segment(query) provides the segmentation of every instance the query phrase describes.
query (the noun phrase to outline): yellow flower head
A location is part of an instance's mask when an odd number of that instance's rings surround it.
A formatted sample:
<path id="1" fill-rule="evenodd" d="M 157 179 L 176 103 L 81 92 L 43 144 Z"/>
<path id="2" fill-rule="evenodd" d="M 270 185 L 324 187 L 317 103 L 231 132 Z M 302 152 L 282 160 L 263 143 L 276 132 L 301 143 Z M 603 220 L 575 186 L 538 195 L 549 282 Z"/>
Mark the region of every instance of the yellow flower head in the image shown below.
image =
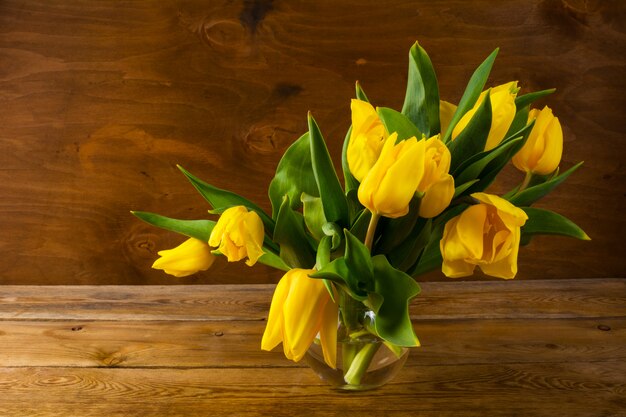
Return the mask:
<path id="1" fill-rule="evenodd" d="M 442 212 L 449 204 L 454 194 L 454 179 L 449 173 L 451 157 L 449 149 L 440 139 L 439 134 L 419 143 L 423 149 L 423 161 L 417 162 L 416 167 L 421 171 L 421 178 L 416 190 L 424 194 L 420 203 L 419 216 L 426 218 L 431 218 L 436 216 Z M 415 174 L 420 175 L 420 171 Z"/>
<path id="2" fill-rule="evenodd" d="M 326 364 L 336 369 L 336 349 L 338 318 L 338 307 L 332 300 L 324 284 L 321 280 L 308 277 L 315 270 L 292 269 L 283 276 L 277 286 L 273 296 L 266 328 L 262 340 L 262 349 L 270 351 L 282 341 L 285 357 L 297 362 L 302 359 L 318 333 Z"/>
<path id="3" fill-rule="evenodd" d="M 367 102 L 356 99 L 351 100 L 352 122 L 352 128 L 347 150 L 347 160 L 350 171 L 357 180 L 361 182 L 378 158 L 387 135 L 386 130 L 373 106 Z"/>
<path id="4" fill-rule="evenodd" d="M 228 209 L 223 212 L 213 230 L 210 236 L 209 245 L 217 247 L 220 253 L 226 256 L 229 262 L 238 261 L 248 256 L 246 263 L 249 266 L 255 265 L 257 259 L 263 255 L 263 250 L 264 230 L 262 221 L 256 212 L 247 210 L 244 206 L 236 206 Z"/>
<path id="5" fill-rule="evenodd" d="M 490 101 L 492 112 L 491 128 L 485 146 L 485 151 L 493 149 L 501 143 L 505 136 L 515 116 L 516 111 L 515 100 L 518 90 L 517 81 L 513 81 L 490 89 Z M 452 141 L 464 130 L 486 97 L 487 91 L 483 91 L 480 95 L 473 108 L 463 115 L 453 130 Z"/>
<path id="6" fill-rule="evenodd" d="M 358 197 L 360 202 L 373 213 L 391 218 L 395 218 L 407 215 L 409 208 L 409 204 L 416 191 L 422 175 L 418 171 L 424 169 L 417 161 L 423 160 L 424 148 L 424 141 L 418 142 L 415 137 L 396 143 L 397 134 L 393 133 L 387 138 L 378 159 L 362 181 L 358 189 Z"/>
<path id="7" fill-rule="evenodd" d="M 190 238 L 174 249 L 158 251 L 159 258 L 153 263 L 152 268 L 164 270 L 168 274 L 178 277 L 184 277 L 207 269 L 213 264 L 215 257 L 211 252 L 210 247 L 203 241 L 194 238 Z"/>
<path id="8" fill-rule="evenodd" d="M 540 111 L 537 109 L 532 109 L 529 114 L 529 121 L 535 119 L 535 124 L 526 142 L 522 148 L 512 159 L 513 164 L 521 171 L 543 175 L 547 175 L 553 172 L 558 166 L 561 160 L 563 145 L 563 132 L 558 118 L 554 116 L 551 109 L 546 106 Z"/>
<path id="9" fill-rule="evenodd" d="M 471 195 L 481 203 L 469 207 L 459 215 L 448 221 L 445 226 L 443 236 L 440 242 L 440 248 L 443 259 L 442 270 L 445 275 L 451 278 L 468 276 L 473 273 L 475 266 L 479 266 L 484 273 L 491 276 L 508 279 L 514 278 L 517 272 L 517 258 L 520 240 L 520 230 L 528 218 L 525 212 L 500 197 L 484 193 L 475 193 Z"/>

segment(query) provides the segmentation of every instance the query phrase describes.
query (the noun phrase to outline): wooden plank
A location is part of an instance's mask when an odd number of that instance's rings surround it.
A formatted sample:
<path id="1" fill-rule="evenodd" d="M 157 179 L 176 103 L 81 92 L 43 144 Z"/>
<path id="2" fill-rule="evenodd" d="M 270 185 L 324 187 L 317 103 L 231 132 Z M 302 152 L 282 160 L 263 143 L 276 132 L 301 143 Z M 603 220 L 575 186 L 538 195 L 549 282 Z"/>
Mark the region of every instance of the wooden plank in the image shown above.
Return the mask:
<path id="1" fill-rule="evenodd" d="M 274 285 L 242 286 L 238 285 L 208 286 L 0 286 L 0 320 L 32 319 L 91 320 L 266 320 Z M 462 282 L 422 283 L 422 292 L 411 305 L 412 319 L 464 319 L 487 318 L 559 318 L 621 316 L 625 315 L 626 295 L 626 279 L 587 280 Z"/>
<path id="2" fill-rule="evenodd" d="M 375 105 L 401 107 L 405 89 L 408 50 L 416 39 L 427 49 L 436 69 L 442 99 L 458 101 L 474 68 L 497 46 L 501 49 L 488 85 L 518 79 L 523 93 L 555 86 L 557 93 L 536 105 L 550 104 L 566 130 L 562 169 L 584 159 L 585 165 L 544 202 L 582 226 L 594 240 L 588 243 L 562 238 L 540 238 L 520 252 L 520 279 L 625 277 L 626 270 L 621 250 L 626 222 L 626 201 L 623 197 L 626 145 L 623 132 L 624 80 L 626 41 L 623 32 L 624 0 L 585 1 L 505 0 L 459 0 L 315 1 L 240 0 L 52 1 L 2 0 L 0 6 L 0 172 L 1 283 L 8 284 L 71 284 L 272 283 L 281 275 L 266 268 L 220 262 L 198 276 L 176 279 L 150 268 L 158 250 L 175 246 L 183 239 L 139 222 L 127 212 L 135 208 L 182 218 L 205 218 L 207 206 L 174 167 L 177 162 L 212 184 L 238 192 L 269 210 L 267 187 L 282 153 L 306 128 L 306 111 L 312 110 L 327 139 L 334 161 L 339 161 L 342 140 L 350 122 L 349 101 L 354 95 L 354 82 L 358 79 Z M 505 192 L 522 181 L 522 174 L 508 168 L 491 190 Z M 436 272 L 429 279 L 443 279 Z"/>
<path id="3" fill-rule="evenodd" d="M 425 415 L 430 416 L 486 415 L 493 416 L 619 416 L 625 405 L 626 383 L 624 376 L 626 369 L 624 362 L 595 363 L 476 365 L 461 366 L 431 365 L 417 366 L 400 374 L 396 381 L 381 389 L 348 395 L 330 390 L 309 370 L 296 368 L 280 369 L 125 369 L 37 368 L 1 369 L 0 374 L 0 410 L 11 410 L 11 416 L 66 415 L 129 415 L 205 415 L 284 416 L 288 415 L 341 416 L 351 413 L 370 416 L 390 415 L 401 416 Z M 32 401 L 44 404 L 42 412 Z M 44 410 L 55 410 L 50 415 Z"/>
<path id="4" fill-rule="evenodd" d="M 296 364 L 284 358 L 281 346 L 271 353 L 260 350 L 261 335 L 265 327 L 265 322 L 236 321 L 222 322 L 62 322 L 0 321 L 0 367 L 41 366 L 114 367 L 276 367 L 307 366 L 303 363 Z M 407 367 L 427 363 L 431 365 L 455 365 L 489 363 L 529 363 L 607 361 L 626 361 L 626 316 L 619 318 L 587 319 L 497 319 L 479 320 L 415 321 L 414 326 L 422 346 L 411 351 Z"/>

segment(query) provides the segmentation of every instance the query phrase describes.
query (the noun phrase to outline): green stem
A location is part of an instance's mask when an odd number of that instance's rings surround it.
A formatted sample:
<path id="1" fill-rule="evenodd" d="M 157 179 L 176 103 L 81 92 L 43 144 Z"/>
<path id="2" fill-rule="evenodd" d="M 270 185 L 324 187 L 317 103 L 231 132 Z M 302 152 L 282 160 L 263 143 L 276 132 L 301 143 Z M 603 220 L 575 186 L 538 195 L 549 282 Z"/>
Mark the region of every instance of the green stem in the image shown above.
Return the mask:
<path id="1" fill-rule="evenodd" d="M 380 345 L 380 343 L 366 343 L 355 356 L 349 368 L 344 376 L 344 381 L 348 384 L 356 387 L 360 385 L 361 381 Z"/>
<path id="2" fill-rule="evenodd" d="M 364 244 L 370 251 L 371 252 L 372 247 L 375 234 L 378 221 L 380 219 L 380 215 L 376 213 L 372 212 L 372 215 L 369 223 L 367 232 Z"/>
<path id="3" fill-rule="evenodd" d="M 524 179 L 522 183 L 516 192 L 516 194 L 520 193 L 521 192 L 528 187 L 533 175 L 532 172 L 528 171 L 527 171 Z"/>

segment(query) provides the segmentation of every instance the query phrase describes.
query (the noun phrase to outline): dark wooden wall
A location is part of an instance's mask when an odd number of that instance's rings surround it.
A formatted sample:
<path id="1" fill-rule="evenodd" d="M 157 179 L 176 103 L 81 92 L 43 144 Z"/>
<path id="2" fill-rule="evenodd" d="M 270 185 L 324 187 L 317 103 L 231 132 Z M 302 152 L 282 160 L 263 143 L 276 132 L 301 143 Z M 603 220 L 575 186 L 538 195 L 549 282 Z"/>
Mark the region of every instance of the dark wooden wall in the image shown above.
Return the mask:
<path id="1" fill-rule="evenodd" d="M 333 155 L 338 158 L 349 119 L 349 103 L 357 79 L 376 105 L 400 107 L 404 96 L 408 49 L 416 39 L 428 50 L 437 71 L 442 98 L 456 102 L 474 68 L 496 47 L 502 47 L 490 80 L 492 84 L 518 79 L 523 92 L 555 87 L 558 91 L 546 101 L 559 117 L 566 133 L 563 168 L 585 159 L 585 166 L 540 204 L 566 215 L 583 227 L 594 240 L 583 242 L 559 238 L 538 238 L 521 252 L 519 278 L 625 277 L 625 217 L 626 2 L 618 0 L 384 1 L 207 0 L 203 1 L 49 1 L 1 0 L 0 15 L 0 284 L 87 284 L 244 283 L 274 282 L 280 274 L 265 268 L 217 263 L 211 270 L 192 278 L 176 279 L 149 268 L 158 250 L 177 245 L 182 238 L 145 225 L 128 214 L 131 209 L 153 211 L 180 218 L 204 217 L 207 207 L 174 166 L 178 163 L 217 186 L 233 190 L 269 208 L 265 190 L 282 153 L 306 128 L 306 111 L 311 110 L 321 126 Z M 509 169 L 493 190 L 508 191 L 522 176 Z M 435 272 L 424 279 L 445 279 Z"/>

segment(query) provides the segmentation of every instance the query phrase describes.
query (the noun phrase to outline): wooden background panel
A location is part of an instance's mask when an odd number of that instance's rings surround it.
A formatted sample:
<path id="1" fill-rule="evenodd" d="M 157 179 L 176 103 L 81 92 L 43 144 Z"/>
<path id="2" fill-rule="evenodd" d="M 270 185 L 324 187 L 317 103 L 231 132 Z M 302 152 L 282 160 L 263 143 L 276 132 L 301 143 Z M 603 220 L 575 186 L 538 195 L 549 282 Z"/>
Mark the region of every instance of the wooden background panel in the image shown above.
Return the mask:
<path id="1" fill-rule="evenodd" d="M 338 157 L 349 119 L 349 102 L 358 79 L 375 105 L 400 107 L 405 93 L 407 50 L 416 39 L 428 50 L 437 71 L 442 98 L 456 102 L 474 68 L 496 46 L 502 47 L 489 83 L 518 80 L 524 92 L 553 87 L 558 90 L 548 101 L 565 128 L 564 169 L 583 159 L 586 165 L 540 205 L 554 209 L 580 224 L 594 240 L 582 242 L 559 238 L 539 238 L 521 252 L 519 278 L 625 277 L 622 237 L 626 231 L 624 145 L 626 6 L 620 1 L 537 0 L 533 1 L 375 1 L 315 2 L 274 0 L 240 1 L 6 1 L 0 2 L 0 118 L 0 282 L 10 284 L 83 284 L 256 283 L 274 282 L 280 274 L 263 267 L 252 268 L 218 262 L 211 270 L 191 278 L 175 279 L 149 268 L 158 250 L 176 245 L 181 238 L 145 225 L 129 216 L 129 209 L 153 211 L 180 218 L 205 217 L 207 207 L 176 169 L 177 162 L 212 184 L 238 192 L 270 210 L 265 191 L 282 153 L 306 128 L 306 111 L 311 110 L 322 128 L 333 156 Z M 520 174 L 508 169 L 492 190 L 504 192 L 521 180 Z M 424 280 L 441 280 L 441 273 L 431 273 Z"/>

